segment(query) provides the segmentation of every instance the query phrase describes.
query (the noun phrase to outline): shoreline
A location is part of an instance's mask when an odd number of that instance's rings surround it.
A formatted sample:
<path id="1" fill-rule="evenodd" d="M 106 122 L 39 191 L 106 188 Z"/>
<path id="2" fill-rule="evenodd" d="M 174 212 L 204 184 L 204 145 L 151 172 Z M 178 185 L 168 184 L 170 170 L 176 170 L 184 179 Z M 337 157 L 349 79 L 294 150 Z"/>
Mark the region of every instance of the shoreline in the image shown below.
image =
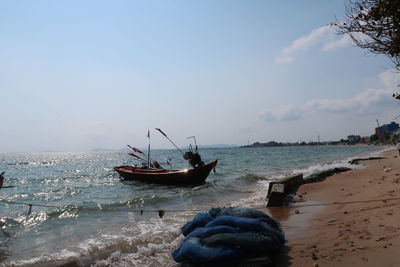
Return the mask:
<path id="1" fill-rule="evenodd" d="M 161 221 L 156 215 L 145 217 L 140 216 L 138 212 L 129 215 L 130 220 L 135 220 L 134 224 L 121 220 L 125 228 L 118 227 L 120 224 L 108 224 L 105 232 L 111 231 L 113 234 L 109 241 L 102 238 L 96 238 L 94 229 L 93 234 L 93 242 L 86 244 L 87 237 L 78 238 L 72 237 L 69 239 L 65 238 L 64 240 L 71 240 L 71 245 L 63 246 L 62 250 L 58 249 L 58 244 L 64 245 L 55 239 L 45 241 L 49 242 L 39 248 L 44 252 L 37 253 L 32 249 L 32 257 L 20 254 L 17 246 L 10 247 L 10 249 L 4 251 L 11 253 L 7 260 L 15 260 L 20 263 L 26 263 L 25 259 L 32 263 L 39 262 L 50 263 L 57 262 L 64 263 L 71 262 L 71 264 L 81 261 L 92 261 L 92 263 L 111 262 L 115 260 L 116 264 L 125 260 L 129 261 L 132 259 L 136 260 L 144 265 L 156 262 L 162 265 L 177 266 L 175 262 L 171 259 L 170 249 L 176 249 L 182 237 L 179 230 L 182 225 L 191 219 L 198 211 L 184 212 L 172 215 L 168 211 L 166 216 Z M 230 188 L 234 193 L 239 192 L 240 196 L 245 195 L 245 198 L 235 199 L 236 206 L 250 206 L 254 205 L 256 210 L 259 206 L 260 202 L 264 201 L 267 187 L 258 185 L 253 179 L 253 175 L 233 174 L 228 173 L 225 176 L 220 174 L 217 167 L 219 182 L 224 180 L 220 178 L 233 176 L 237 177 L 233 181 L 237 181 L 239 186 L 243 183 L 253 186 L 257 186 L 257 189 L 244 189 L 238 186 Z M 301 228 L 310 225 L 313 213 L 324 209 L 319 210 L 318 207 L 304 207 L 299 214 L 295 213 L 296 209 L 288 208 L 281 213 L 286 222 L 282 225 L 296 225 L 292 228 L 284 228 L 288 241 L 303 237 L 308 233 Z M 18 167 L 21 170 L 29 170 L 29 172 L 35 173 L 35 169 L 40 170 L 45 167 L 47 171 L 57 170 L 57 166 L 64 166 L 57 161 L 57 157 L 48 158 L 47 156 L 43 158 L 26 158 L 15 160 L 14 158 L 9 162 L 16 165 L 7 165 L 10 169 Z M 114 248 L 118 248 L 125 249 L 127 234 L 137 237 L 133 233 L 150 226 L 153 230 L 159 227 L 164 227 L 162 232 L 147 232 L 130 243 L 132 250 L 121 253 L 120 257 L 114 258 L 110 251 Z M 212 207 L 225 205 L 228 206 L 233 203 L 221 197 L 218 198 L 211 196 L 204 201 L 204 197 L 196 204 L 196 198 L 187 205 L 196 205 L 195 209 L 199 209 L 203 210 L 204 205 L 207 210 Z M 297 169 L 302 172 L 313 172 L 316 170 L 322 169 L 328 166 L 335 166 L 338 164 L 346 163 L 347 159 L 333 160 L 329 161 L 325 164 L 321 164 L 317 162 L 319 158 L 311 157 L 307 160 L 312 161 L 311 168 Z M 136 187 L 122 185 L 119 181 L 115 183 L 116 187 L 110 187 L 114 178 L 110 176 L 104 176 L 107 180 L 107 192 L 111 189 L 123 195 L 124 191 L 120 192 L 121 188 L 126 190 L 130 196 Z M 209 191 L 208 186 L 195 189 L 195 190 L 190 189 L 193 195 L 199 195 L 203 189 L 206 193 Z M 72 175 L 68 172 L 68 176 L 65 176 L 66 179 L 61 181 L 77 181 L 69 179 L 85 175 L 78 172 Z M 107 215 L 102 217 L 105 213 L 100 210 L 92 215 L 107 221 Z M 79 168 L 80 165 L 67 165 L 73 170 L 82 170 L 83 173 L 88 170 Z M 86 250 L 82 252 L 80 249 L 84 245 L 88 245 L 90 249 L 95 251 L 95 253 L 90 253 Z M 153 254 L 147 254 L 147 248 L 157 248 L 157 253 Z M 193 198 L 191 194 L 185 196 L 185 192 L 179 190 L 180 198 L 185 197 Z M 160 237 L 168 240 L 168 244 L 159 244 Z M 248 165 L 239 165 L 241 171 L 247 171 Z M 56 162 L 56 166 L 48 169 L 48 162 Z M 14 242 L 19 242 L 20 244 L 29 243 L 24 240 L 18 240 L 18 235 Z M 306 201 L 297 204 L 313 203 L 314 199 L 306 199 Z M 248 159 L 252 159 L 251 154 L 237 154 L 241 156 L 247 156 Z M 26 214 L 29 209 L 23 206 L 22 214 Z M 52 219 L 44 222 L 50 226 L 52 226 Z M 28 231 L 26 235 L 31 240 L 35 241 L 35 237 L 30 237 Z M 259 209 L 268 212 L 268 208 L 263 207 Z M 121 206 L 125 209 L 126 203 L 122 201 Z M 88 185 L 92 185 L 92 180 L 84 180 L 88 182 Z M 33 208 L 32 212 L 37 214 L 38 209 Z M 99 173 L 104 173 L 103 169 L 99 167 Z M 77 157 L 79 164 L 81 164 L 82 159 Z M 69 253 L 60 254 L 60 251 L 65 251 Z M 30 246 L 24 249 L 29 252 Z M 80 223 L 79 219 L 76 219 L 76 224 Z M 224 186 L 216 189 L 226 189 Z M 82 201 L 81 207 L 86 207 Z M 11 181 L 16 182 L 20 180 L 16 179 Z M 303 193 L 302 189 L 296 192 Z M 225 160 L 231 159 L 229 155 Z M 75 257 L 71 257 L 71 255 L 80 255 Z M 264 166 L 261 161 L 259 166 Z M 92 157 L 86 157 L 89 161 Z M 63 221 L 59 221 L 62 227 Z M 53 244 L 54 246 L 49 246 L 46 244 Z M 53 229 L 58 230 L 56 225 Z M 374 152 L 364 152 L 369 154 Z M 261 181 L 265 183 L 267 179 Z M 222 190 L 215 192 L 225 192 Z M 313 204 L 321 203 L 317 201 Z M 135 248 L 140 248 L 136 252 Z M 36 162 L 39 164 L 30 164 Z M 20 189 L 17 186 L 16 190 Z M 117 221 L 119 216 L 116 216 Z"/>
<path id="2" fill-rule="evenodd" d="M 270 208 L 269 213 L 280 222 L 285 232 L 287 241 L 285 248 L 277 260 L 277 266 L 312 266 L 316 264 L 324 266 L 397 266 L 399 261 L 395 256 L 400 247 L 400 227 L 397 223 L 400 219 L 400 158 L 396 149 L 379 153 L 386 159 L 364 161 L 365 168 L 352 170 L 327 177 L 324 181 L 302 185 L 298 188 L 293 205 L 289 208 Z"/>

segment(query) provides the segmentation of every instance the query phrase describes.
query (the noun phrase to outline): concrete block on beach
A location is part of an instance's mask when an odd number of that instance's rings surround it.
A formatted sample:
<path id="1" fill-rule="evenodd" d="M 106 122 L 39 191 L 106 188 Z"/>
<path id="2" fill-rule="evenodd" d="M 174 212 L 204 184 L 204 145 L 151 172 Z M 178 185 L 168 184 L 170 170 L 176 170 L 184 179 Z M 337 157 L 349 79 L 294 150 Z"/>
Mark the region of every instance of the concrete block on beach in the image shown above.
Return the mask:
<path id="1" fill-rule="evenodd" d="M 285 185 L 283 184 L 274 183 L 272 187 L 268 199 L 267 207 L 281 206 L 284 201 L 286 196 L 285 189 Z"/>
<path id="2" fill-rule="evenodd" d="M 269 186 L 268 191 L 267 197 L 269 198 L 271 192 L 274 184 L 283 184 L 285 187 L 285 193 L 291 192 L 292 191 L 296 189 L 302 184 L 303 184 L 303 174 L 299 174 L 295 175 L 282 178 L 276 181 L 270 182 Z"/>
<path id="3" fill-rule="evenodd" d="M 337 173 L 343 172 L 351 170 L 350 168 L 344 167 L 338 167 L 334 168 L 317 172 L 310 175 L 304 178 L 304 183 L 310 183 L 322 181 L 327 177 Z"/>
<path id="4" fill-rule="evenodd" d="M 356 158 L 349 161 L 350 164 L 358 165 L 361 162 L 359 161 L 375 160 L 386 159 L 383 157 L 371 157 L 367 158 Z"/>

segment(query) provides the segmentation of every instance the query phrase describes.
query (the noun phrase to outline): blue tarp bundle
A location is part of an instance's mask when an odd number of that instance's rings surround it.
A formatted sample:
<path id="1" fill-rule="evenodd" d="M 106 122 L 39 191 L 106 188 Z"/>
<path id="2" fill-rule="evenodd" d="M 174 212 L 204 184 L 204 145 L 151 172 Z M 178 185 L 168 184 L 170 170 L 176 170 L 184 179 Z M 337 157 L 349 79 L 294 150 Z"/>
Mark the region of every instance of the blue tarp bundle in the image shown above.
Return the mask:
<path id="1" fill-rule="evenodd" d="M 278 223 L 263 212 L 247 208 L 241 208 L 223 207 L 221 208 L 213 208 L 206 212 L 199 213 L 189 222 L 182 227 L 182 232 L 186 237 L 182 242 L 181 246 L 176 250 L 172 254 L 176 262 L 198 265 L 215 266 L 228 264 L 235 265 L 242 263 L 246 264 L 267 266 L 271 264 L 270 255 L 283 246 L 285 241 L 285 237 Z"/>
<path id="2" fill-rule="evenodd" d="M 182 227 L 182 233 L 185 237 L 195 229 L 199 227 L 204 227 L 207 223 L 211 221 L 215 218 L 210 215 L 211 214 L 205 213 L 198 213 L 194 218 L 194 219 L 186 224 Z"/>

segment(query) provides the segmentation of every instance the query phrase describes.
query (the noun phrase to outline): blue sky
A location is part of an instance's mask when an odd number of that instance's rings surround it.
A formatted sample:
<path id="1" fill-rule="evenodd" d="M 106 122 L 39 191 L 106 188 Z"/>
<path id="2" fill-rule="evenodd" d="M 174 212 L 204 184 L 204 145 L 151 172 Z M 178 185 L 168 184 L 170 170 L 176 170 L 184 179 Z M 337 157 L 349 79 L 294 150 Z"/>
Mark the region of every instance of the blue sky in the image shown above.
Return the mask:
<path id="1" fill-rule="evenodd" d="M 5 0 L 0 2 L 0 91 L 2 102 L 0 152 L 57 150 L 66 151 L 85 151 L 100 147 L 118 149 L 128 144 L 145 147 L 147 129 L 162 128 L 180 147 L 188 144 L 187 136 L 196 135 L 199 144 L 243 144 L 273 140 L 287 142 L 318 140 L 338 140 L 351 134 L 372 135 L 377 119 L 382 123 L 387 123 L 400 114 L 400 105 L 391 97 L 391 93 L 398 90 L 396 83 L 400 78 L 392 69 L 391 62 L 385 57 L 372 55 L 354 46 L 346 36 L 336 36 L 328 25 L 344 15 L 344 1 L 323 0 L 307 1 L 122 1 L 19 1 Z M 172 148 L 168 141 L 152 130 L 152 145 L 159 148 Z"/>

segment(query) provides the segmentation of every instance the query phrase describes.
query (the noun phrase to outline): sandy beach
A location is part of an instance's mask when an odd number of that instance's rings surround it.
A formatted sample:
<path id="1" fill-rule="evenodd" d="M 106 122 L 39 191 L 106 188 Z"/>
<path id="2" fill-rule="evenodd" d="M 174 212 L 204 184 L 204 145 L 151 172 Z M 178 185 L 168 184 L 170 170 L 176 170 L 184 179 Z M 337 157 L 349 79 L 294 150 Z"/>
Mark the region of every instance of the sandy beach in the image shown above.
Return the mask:
<path id="1" fill-rule="evenodd" d="M 286 233 L 287 242 L 283 255 L 279 258 L 277 266 L 331 266 L 400 266 L 400 260 L 397 256 L 400 246 L 400 158 L 396 149 L 381 154 L 386 159 L 364 161 L 360 163 L 367 166 L 363 169 L 350 171 L 334 175 L 321 182 L 303 185 L 297 190 L 296 199 L 301 200 L 293 205 L 297 206 L 289 210 L 281 209 L 270 209 L 272 215 L 290 214 L 287 220 L 281 220 L 282 226 Z"/>

